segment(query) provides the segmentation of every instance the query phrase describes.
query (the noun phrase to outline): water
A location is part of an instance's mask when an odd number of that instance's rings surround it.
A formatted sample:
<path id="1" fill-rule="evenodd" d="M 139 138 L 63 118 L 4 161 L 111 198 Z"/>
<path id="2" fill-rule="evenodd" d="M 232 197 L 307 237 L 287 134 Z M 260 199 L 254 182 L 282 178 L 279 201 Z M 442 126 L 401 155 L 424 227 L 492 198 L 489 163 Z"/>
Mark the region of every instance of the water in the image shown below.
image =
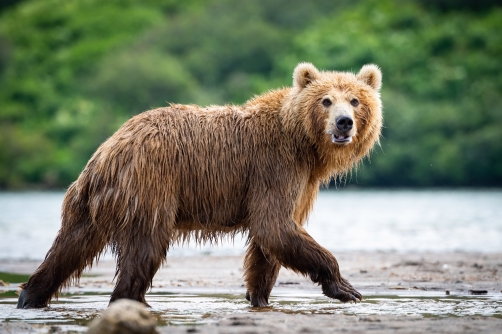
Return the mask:
<path id="1" fill-rule="evenodd" d="M 270 308 L 255 309 L 250 307 L 242 294 L 203 294 L 175 293 L 154 289 L 152 293 L 148 294 L 147 299 L 151 306 L 151 311 L 156 318 L 159 326 L 172 325 L 200 325 L 215 322 L 215 318 L 238 313 L 275 311 L 290 314 L 335 314 L 358 315 L 392 315 L 430 317 L 461 316 L 486 316 L 502 318 L 502 296 L 477 297 L 447 296 L 431 293 L 423 295 L 369 295 L 360 303 L 354 304 L 350 303 L 344 304 L 330 300 L 320 294 L 308 293 L 303 294 L 275 293 L 270 297 Z M 85 331 L 87 323 L 107 308 L 109 295 L 102 295 L 94 293 L 81 294 L 82 292 L 63 296 L 48 308 L 35 310 L 15 310 L 16 298 L 0 298 L 0 321 L 24 321 L 35 324 L 57 325 L 66 330 Z"/>
<path id="2" fill-rule="evenodd" d="M 331 250 L 357 250 L 438 251 L 452 251 L 457 250 L 487 252 L 502 252 L 502 191 L 429 191 L 353 191 L 323 192 L 319 197 L 309 222 L 308 230 L 317 241 Z"/>
<path id="3" fill-rule="evenodd" d="M 457 250 L 487 252 L 502 252 L 502 191 L 451 191 L 447 190 L 435 191 L 428 190 L 416 191 L 391 191 L 369 190 L 360 191 L 343 189 L 334 191 L 321 191 L 308 223 L 307 230 L 319 243 L 333 252 L 354 250 L 377 251 L 450 251 Z M 0 259 L 43 259 L 53 240 L 60 226 L 60 209 L 64 193 L 58 192 L 33 192 L 31 193 L 0 193 Z M 237 236 L 234 241 L 224 240 L 220 245 L 193 245 L 175 246 L 169 252 L 174 255 L 239 255 L 244 253 L 245 241 L 241 236 Z"/>

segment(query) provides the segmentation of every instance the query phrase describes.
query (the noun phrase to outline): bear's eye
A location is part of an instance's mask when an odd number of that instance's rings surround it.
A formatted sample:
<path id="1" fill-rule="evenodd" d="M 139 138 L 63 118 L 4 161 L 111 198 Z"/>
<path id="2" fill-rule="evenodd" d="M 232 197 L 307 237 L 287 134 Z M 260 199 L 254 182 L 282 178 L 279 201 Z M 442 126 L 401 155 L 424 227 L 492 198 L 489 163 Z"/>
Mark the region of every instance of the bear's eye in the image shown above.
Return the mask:
<path id="1" fill-rule="evenodd" d="M 322 104 L 326 107 L 328 107 L 332 105 L 332 103 L 330 99 L 328 98 L 326 98 L 322 100 Z"/>
<path id="2" fill-rule="evenodd" d="M 351 105 L 355 107 L 357 107 L 359 104 L 359 100 L 357 98 L 353 98 L 350 102 Z"/>

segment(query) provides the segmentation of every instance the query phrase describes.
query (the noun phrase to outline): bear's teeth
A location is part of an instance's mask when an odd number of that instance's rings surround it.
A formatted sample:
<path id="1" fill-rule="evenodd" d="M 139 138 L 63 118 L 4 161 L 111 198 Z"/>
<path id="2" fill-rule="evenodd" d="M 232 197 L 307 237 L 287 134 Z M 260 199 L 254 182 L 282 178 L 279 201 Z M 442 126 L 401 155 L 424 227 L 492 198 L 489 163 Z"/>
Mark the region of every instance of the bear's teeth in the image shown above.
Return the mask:
<path id="1" fill-rule="evenodd" d="M 351 141 L 352 143 L 352 136 L 348 136 L 338 135 L 333 134 L 331 135 L 332 141 L 333 143 L 346 142 L 350 143 Z"/>

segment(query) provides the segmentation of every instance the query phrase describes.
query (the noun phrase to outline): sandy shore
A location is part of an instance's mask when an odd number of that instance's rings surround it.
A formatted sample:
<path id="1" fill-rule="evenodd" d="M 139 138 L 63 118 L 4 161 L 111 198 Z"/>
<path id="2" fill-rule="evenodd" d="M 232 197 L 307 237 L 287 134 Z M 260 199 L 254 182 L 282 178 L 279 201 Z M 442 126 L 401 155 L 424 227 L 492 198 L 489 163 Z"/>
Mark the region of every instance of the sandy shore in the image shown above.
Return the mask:
<path id="1" fill-rule="evenodd" d="M 450 290 L 452 294 L 468 294 L 470 290 L 487 290 L 491 293 L 500 293 L 502 289 L 502 253 L 478 253 L 456 252 L 440 253 L 348 252 L 336 254 L 342 275 L 346 278 L 357 288 L 361 290 L 378 292 L 415 289 L 427 291 L 441 291 Z M 220 257 L 210 256 L 192 256 L 188 257 L 168 257 L 166 263 L 157 273 L 153 282 L 153 288 L 179 287 L 202 288 L 227 288 L 232 291 L 243 287 L 242 272 L 243 257 L 239 256 Z M 80 282 L 80 287 L 113 287 L 112 279 L 115 273 L 115 261 L 101 261 L 90 270 L 86 271 Z M 308 279 L 282 268 L 275 287 L 293 286 L 297 289 L 321 290 Z M 31 274 L 41 262 L 37 261 L 0 260 L 0 271 L 6 272 Z"/>
<path id="2" fill-rule="evenodd" d="M 451 296 L 470 296 L 473 290 L 486 290 L 488 296 L 501 296 L 502 284 L 502 254 L 488 254 L 457 252 L 440 253 L 349 252 L 336 254 L 343 275 L 364 295 L 395 295 L 406 293 L 434 292 L 439 295 L 446 295 L 447 289 Z M 208 315 L 208 324 L 197 326 L 177 326 L 159 327 L 159 331 L 166 333 L 183 333 L 195 330 L 199 333 L 275 333 L 279 332 L 302 333 L 329 333 L 333 332 L 356 333 L 386 333 L 393 331 L 408 333 L 424 332 L 435 333 L 493 333 L 502 328 L 502 318 L 498 317 L 433 317 L 385 315 L 359 315 L 294 313 L 278 312 L 272 308 L 258 310 L 250 308 L 248 313 Z M 153 282 L 153 293 L 157 289 L 172 291 L 195 291 L 201 293 L 232 293 L 245 295 L 242 277 L 242 256 L 226 257 L 196 256 L 192 257 L 168 257 L 166 264 L 156 275 Z M 114 261 L 102 261 L 83 276 L 79 288 L 112 290 L 115 267 Z M 283 268 L 272 295 L 286 291 L 293 291 L 320 294 L 320 288 L 305 278 Z M 32 273 L 40 262 L 0 260 L 0 271 L 15 273 Z M 24 323 L 0 323 L 0 331 L 23 332 L 19 326 L 32 326 Z M 38 326 L 36 330 L 41 333 L 42 327 Z"/>

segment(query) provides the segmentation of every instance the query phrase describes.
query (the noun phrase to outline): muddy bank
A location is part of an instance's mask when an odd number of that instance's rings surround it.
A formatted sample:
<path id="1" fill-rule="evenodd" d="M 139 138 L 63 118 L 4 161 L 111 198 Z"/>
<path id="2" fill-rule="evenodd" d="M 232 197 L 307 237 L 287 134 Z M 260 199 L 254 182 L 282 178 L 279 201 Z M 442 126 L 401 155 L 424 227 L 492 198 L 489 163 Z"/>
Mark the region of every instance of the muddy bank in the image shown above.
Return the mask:
<path id="1" fill-rule="evenodd" d="M 470 290 L 486 290 L 490 293 L 499 293 L 502 289 L 502 253 L 478 253 L 456 252 L 432 253 L 364 252 L 346 252 L 336 254 L 342 275 L 359 289 L 371 292 L 406 290 L 441 291 L 450 290 L 452 294 L 468 294 Z M 208 288 L 213 290 L 234 292 L 243 289 L 242 270 L 243 256 L 218 257 L 210 256 L 191 256 L 189 257 L 168 257 L 166 263 L 155 276 L 153 283 L 153 291 L 157 288 Z M 85 273 L 80 282 L 79 287 L 113 289 L 112 279 L 115 273 L 115 262 L 110 260 L 100 262 Z M 275 287 L 287 287 L 296 289 L 320 291 L 318 287 L 305 278 L 282 268 Z M 0 260 L 0 272 L 31 274 L 38 265 L 39 261 Z"/>
<path id="2" fill-rule="evenodd" d="M 445 253 L 347 252 L 336 254 L 342 273 L 366 298 L 359 304 L 341 304 L 322 297 L 320 288 L 303 277 L 283 269 L 271 296 L 271 308 L 251 309 L 244 298 L 245 289 L 242 283 L 242 256 L 222 257 L 204 256 L 182 257 L 168 257 L 166 264 L 154 278 L 153 287 L 146 299 L 152 306 L 151 312 L 157 319 L 160 333 L 184 333 L 189 332 L 212 333 L 265 333 L 269 332 L 316 333 L 340 332 L 351 333 L 385 333 L 398 330 L 405 333 L 430 332 L 495 333 L 502 324 L 502 254 L 451 252 Z M 15 310 L 15 281 L 0 288 L 0 332 L 21 333 L 25 332 L 44 333 L 83 332 L 90 321 L 106 309 L 109 296 L 113 288 L 114 261 L 103 261 L 85 273 L 80 283 L 48 308 L 27 313 L 23 310 Z M 29 274 L 38 267 L 39 262 L 1 260 L 0 272 Z M 472 290 L 487 291 L 482 295 L 472 295 Z M 24 276 L 9 276 L 17 279 Z"/>
<path id="3" fill-rule="evenodd" d="M 220 320 L 216 323 L 203 326 L 181 326 L 157 327 L 159 334 L 168 333 L 178 334 L 185 333 L 198 333 L 202 334 L 225 333 L 246 333 L 250 334 L 275 333 L 360 333 L 385 334 L 397 332 L 402 333 L 464 333 L 468 334 L 491 333 L 499 332 L 502 321 L 498 319 L 482 317 L 445 318 L 432 318 L 385 316 L 356 316 L 334 315 L 292 315 L 276 312 L 245 315 L 234 315 Z M 35 325 L 20 322 L 18 323 L 0 323 L 0 332 L 5 333 L 74 333 L 75 331 L 62 329 L 58 326 Z"/>
<path id="4" fill-rule="evenodd" d="M 222 320 L 217 323 L 206 326 L 184 328 L 180 327 L 160 328 L 159 333 L 198 333 L 202 334 L 225 333 L 254 333 L 258 334 L 265 333 L 362 333 L 385 334 L 397 332 L 402 333 L 470 333 L 474 334 L 483 333 L 495 333 L 499 331 L 502 321 L 498 319 L 479 317 L 451 318 L 431 318 L 386 316 L 357 316 L 335 315 L 291 315 L 275 312 L 242 315 L 232 316 Z"/>

